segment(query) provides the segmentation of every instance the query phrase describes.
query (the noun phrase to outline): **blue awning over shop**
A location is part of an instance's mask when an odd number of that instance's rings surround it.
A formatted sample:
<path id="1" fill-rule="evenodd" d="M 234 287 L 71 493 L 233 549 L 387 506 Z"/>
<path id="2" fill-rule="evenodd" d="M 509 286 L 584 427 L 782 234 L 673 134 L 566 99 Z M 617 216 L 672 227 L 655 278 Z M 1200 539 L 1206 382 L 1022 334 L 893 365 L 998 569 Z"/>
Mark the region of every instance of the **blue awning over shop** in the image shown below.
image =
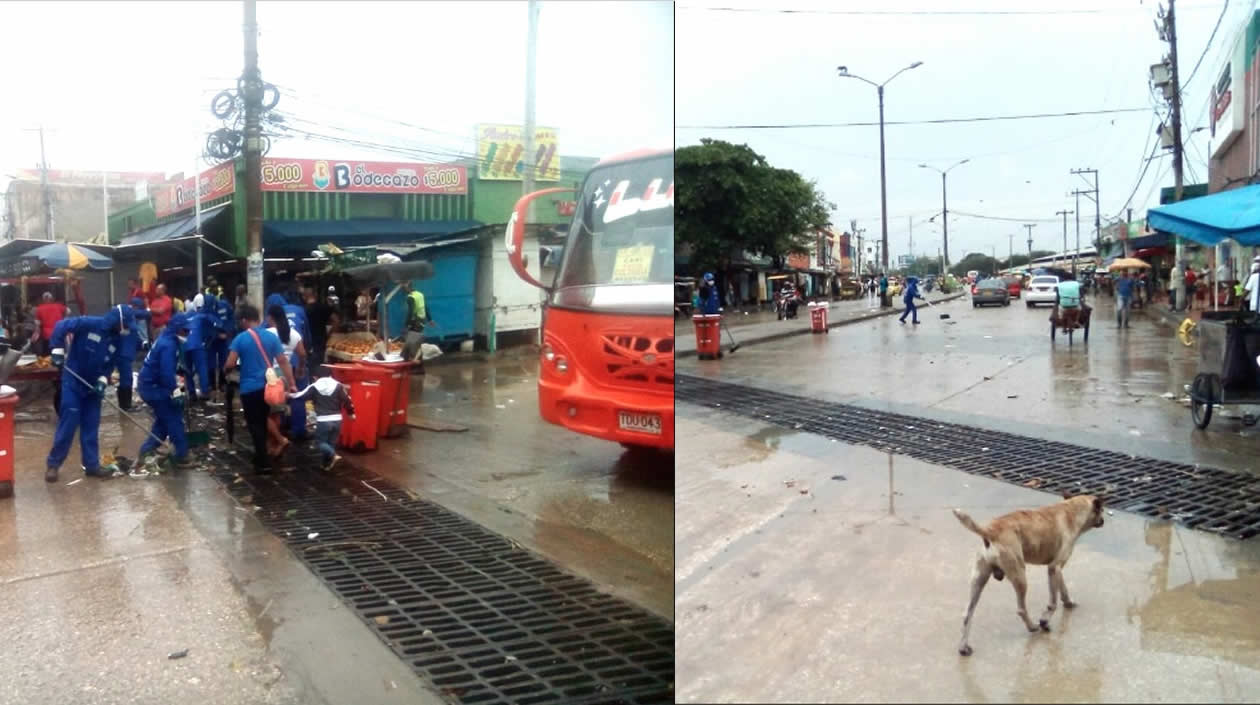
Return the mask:
<path id="1" fill-rule="evenodd" d="M 148 227 L 122 238 L 117 246 L 121 248 L 154 243 L 159 243 L 177 238 L 186 237 L 196 232 L 197 224 L 197 218 L 195 213 L 186 217 Z M 201 215 L 201 221 L 203 228 L 211 220 L 226 210 L 231 204 L 225 203 L 203 211 Z"/>
<path id="2" fill-rule="evenodd" d="M 1175 203 L 1149 210 L 1147 220 L 1151 228 L 1170 232 L 1204 245 L 1215 245 L 1226 239 L 1232 239 L 1244 245 L 1260 245 L 1260 184 L 1245 187 Z"/>
<path id="3" fill-rule="evenodd" d="M 452 235 L 482 228 L 484 224 L 475 220 L 412 221 L 386 218 L 353 218 L 344 220 L 277 221 L 264 222 L 263 243 L 267 249 L 311 249 L 330 242 L 341 247 L 353 247 L 377 245 L 389 243 L 408 243 L 442 239 Z"/>

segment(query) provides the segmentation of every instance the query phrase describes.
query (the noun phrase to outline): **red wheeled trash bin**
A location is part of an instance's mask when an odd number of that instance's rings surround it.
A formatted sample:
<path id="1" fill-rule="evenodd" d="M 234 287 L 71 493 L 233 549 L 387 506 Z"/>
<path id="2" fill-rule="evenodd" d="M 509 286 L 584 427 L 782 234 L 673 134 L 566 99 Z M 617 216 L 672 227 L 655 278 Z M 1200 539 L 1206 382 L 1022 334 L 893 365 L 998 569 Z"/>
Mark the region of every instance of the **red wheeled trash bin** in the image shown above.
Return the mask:
<path id="1" fill-rule="evenodd" d="M 326 366 L 335 380 L 349 387 L 349 394 L 356 411 L 355 419 L 344 418 L 338 442 L 339 446 L 357 452 L 377 449 L 379 434 L 379 420 L 382 392 L 380 383 L 371 377 L 370 371 L 366 374 L 359 366 L 351 364 L 327 364 Z"/>
<path id="2" fill-rule="evenodd" d="M 811 319 L 811 332 L 815 334 L 822 333 L 829 333 L 828 322 L 828 316 L 829 302 L 811 302 L 808 306 Z"/>
<path id="3" fill-rule="evenodd" d="M 14 469 L 14 431 L 16 406 L 19 398 L 16 392 L 0 397 L 0 498 L 11 497 L 13 493 Z"/>
<path id="4" fill-rule="evenodd" d="M 695 329 L 698 358 L 702 360 L 712 360 L 721 358 L 720 346 L 721 342 L 720 336 L 721 332 L 720 328 L 722 315 L 718 314 L 697 314 L 692 316 Z"/>
<path id="5" fill-rule="evenodd" d="M 383 362 L 368 360 L 360 360 L 357 365 L 371 370 L 374 378 L 380 381 L 382 387 L 381 406 L 381 416 L 378 420 L 380 437 L 392 437 L 403 435 L 407 430 L 407 414 L 409 402 L 410 374 L 413 363 L 409 361 Z"/>

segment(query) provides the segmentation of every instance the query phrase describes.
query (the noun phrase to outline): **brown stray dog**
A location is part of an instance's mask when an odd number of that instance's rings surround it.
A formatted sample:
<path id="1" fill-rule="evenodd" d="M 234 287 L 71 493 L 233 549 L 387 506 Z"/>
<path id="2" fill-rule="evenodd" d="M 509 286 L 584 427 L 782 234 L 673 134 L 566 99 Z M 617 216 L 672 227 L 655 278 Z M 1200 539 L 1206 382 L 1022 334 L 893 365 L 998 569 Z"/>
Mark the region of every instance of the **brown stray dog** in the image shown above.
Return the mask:
<path id="1" fill-rule="evenodd" d="M 993 519 L 984 527 L 979 526 L 970 516 L 958 509 L 952 510 L 960 522 L 983 539 L 984 549 L 977 553 L 971 576 L 969 604 L 965 615 L 959 653 L 965 656 L 973 653 L 968 641 L 970 623 L 982 591 L 991 575 L 1000 581 L 1008 575 L 1016 594 L 1018 614 L 1030 632 L 1038 632 L 1038 626 L 1029 619 L 1025 602 L 1027 587 L 1025 564 L 1047 565 L 1051 600 L 1039 622 L 1040 630 L 1050 631 L 1049 621 L 1056 608 L 1058 595 L 1062 595 L 1064 608 L 1073 608 L 1077 604 L 1070 600 L 1061 570 L 1070 557 L 1077 539 L 1087 530 L 1103 526 L 1103 499 L 1089 495 L 1070 497 L 1065 493 L 1065 501 L 1033 510 L 1018 510 Z"/>

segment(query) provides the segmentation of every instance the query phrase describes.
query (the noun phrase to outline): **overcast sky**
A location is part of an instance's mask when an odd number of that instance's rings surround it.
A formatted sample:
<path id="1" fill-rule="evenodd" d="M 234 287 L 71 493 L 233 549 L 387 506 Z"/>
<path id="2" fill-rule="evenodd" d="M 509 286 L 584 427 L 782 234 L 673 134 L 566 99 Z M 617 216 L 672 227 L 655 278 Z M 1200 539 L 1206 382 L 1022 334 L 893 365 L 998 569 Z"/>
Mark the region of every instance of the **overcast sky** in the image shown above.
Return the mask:
<path id="1" fill-rule="evenodd" d="M 243 67 L 242 2 L 5 2 L 0 5 L 0 53 L 6 56 L 4 109 L 0 111 L 0 191 L 15 168 L 33 168 L 39 160 L 39 135 L 23 130 L 45 124 L 48 162 L 57 169 L 190 172 L 209 131 L 219 126 L 208 110 L 215 92 L 233 86 Z M 527 4 L 523 2 L 263 2 L 258 3 L 260 65 L 264 79 L 285 89 L 276 110 L 306 131 L 416 150 L 414 157 L 312 140 L 275 142 L 270 156 L 380 159 L 390 161 L 441 161 L 474 151 L 473 133 L 476 122 L 524 123 Z M 673 140 L 673 8 L 669 2 L 541 2 L 537 54 L 537 125 L 557 128 L 561 156 L 598 156 L 648 146 L 668 146 Z"/>
<path id="2" fill-rule="evenodd" d="M 1142 161 L 1150 152 L 1156 123 L 1147 72 L 1168 51 L 1153 27 L 1157 4 L 1151 0 L 967 0 L 948 4 L 919 0 L 855 0 L 810 3 L 804 0 L 683 0 L 678 6 L 676 146 L 697 144 L 702 136 L 749 144 L 776 166 L 791 168 L 818 182 L 836 208 L 833 221 L 845 232 L 854 218 L 867 237 L 880 233 L 879 127 L 760 130 L 688 129 L 686 125 L 727 125 L 878 122 L 876 88 L 858 80 L 837 78 L 836 66 L 879 83 L 916 60 L 924 63 L 888 84 L 885 95 L 885 120 L 922 120 L 1134 108 L 1142 111 L 1094 116 L 886 127 L 890 254 L 906 254 L 912 226 L 916 253 L 935 255 L 941 239 L 940 226 L 925 221 L 941 209 L 941 176 L 917 165 L 923 161 L 942 169 L 968 157 L 971 161 L 949 172 L 950 260 L 977 250 L 1006 257 L 1012 233 L 1015 252 L 1027 252 L 1025 222 L 1033 222 L 1033 249 L 1062 249 L 1062 223 L 1055 211 L 1077 209 L 1071 190 L 1090 187 L 1070 169 L 1098 169 L 1103 221 L 1119 213 L 1132 192 L 1135 220 L 1158 201 L 1157 187 L 1172 186 L 1171 157 L 1158 158 L 1138 185 Z M 1186 128 L 1206 125 L 1209 90 L 1224 65 L 1225 48 L 1256 3 L 1252 0 L 1232 0 L 1198 74 L 1185 83 L 1225 5 L 1221 0 L 1186 0 L 1177 3 L 1178 51 L 1183 83 Z M 1207 130 L 1189 139 L 1186 184 L 1206 180 Z M 1081 242 L 1087 246 L 1094 218 L 1094 203 L 1081 196 Z M 1015 220 L 1007 222 L 954 215 L 954 211 Z M 1068 222 L 1069 247 L 1075 247 L 1075 215 Z M 922 10 L 979 11 L 967 14 L 924 14 Z M 749 12 L 698 9 L 707 7 L 760 8 Z M 815 10 L 799 14 L 775 12 L 771 8 Z M 1044 11 L 1038 14 L 997 14 L 993 11 Z M 1088 8 L 1099 12 L 1069 14 L 1064 11 Z"/>

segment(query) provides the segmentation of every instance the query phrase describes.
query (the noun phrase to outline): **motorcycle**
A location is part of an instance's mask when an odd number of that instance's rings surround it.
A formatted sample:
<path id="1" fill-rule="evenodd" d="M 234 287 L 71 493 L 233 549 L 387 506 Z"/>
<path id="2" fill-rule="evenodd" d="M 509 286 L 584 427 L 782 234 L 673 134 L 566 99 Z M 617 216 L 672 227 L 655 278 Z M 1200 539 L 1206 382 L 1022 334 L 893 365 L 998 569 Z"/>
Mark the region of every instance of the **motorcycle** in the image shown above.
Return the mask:
<path id="1" fill-rule="evenodd" d="M 782 290 L 776 299 L 776 309 L 778 320 L 793 319 L 797 318 L 797 310 L 802 301 L 799 293 L 793 290 Z"/>

